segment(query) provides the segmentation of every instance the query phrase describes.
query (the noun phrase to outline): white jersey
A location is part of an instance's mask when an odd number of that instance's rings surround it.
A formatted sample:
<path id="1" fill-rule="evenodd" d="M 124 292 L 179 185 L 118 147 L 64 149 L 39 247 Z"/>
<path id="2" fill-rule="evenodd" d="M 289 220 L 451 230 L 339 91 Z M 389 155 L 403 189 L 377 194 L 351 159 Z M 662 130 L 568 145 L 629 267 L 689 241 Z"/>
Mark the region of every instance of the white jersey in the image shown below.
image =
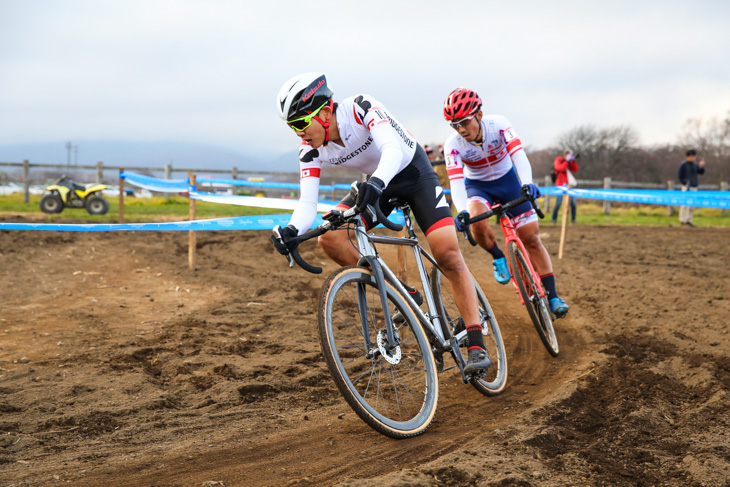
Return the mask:
<path id="1" fill-rule="evenodd" d="M 508 120 L 500 115 L 484 115 L 481 120 L 482 128 L 482 145 L 467 141 L 456 132 L 452 133 L 447 139 L 444 145 L 445 162 L 450 182 L 452 194 L 452 199 L 458 212 L 466 209 L 466 192 L 464 184 L 464 178 L 481 181 L 491 181 L 501 178 L 514 166 L 517 172 L 518 177 L 523 185 L 532 183 L 532 173 L 530 164 L 519 138 Z"/>
<path id="2" fill-rule="evenodd" d="M 300 234 L 309 229 L 316 216 L 316 208 L 319 191 L 320 171 L 323 163 L 353 168 L 382 180 L 386 185 L 413 160 L 417 144 L 414 138 L 387 110 L 380 102 L 367 95 L 358 95 L 344 99 L 339 103 L 336 112 L 337 129 L 344 146 L 331 142 L 327 145 L 314 148 L 304 142 L 300 147 L 299 153 L 300 165 L 300 199 L 290 221 L 298 230 Z"/>

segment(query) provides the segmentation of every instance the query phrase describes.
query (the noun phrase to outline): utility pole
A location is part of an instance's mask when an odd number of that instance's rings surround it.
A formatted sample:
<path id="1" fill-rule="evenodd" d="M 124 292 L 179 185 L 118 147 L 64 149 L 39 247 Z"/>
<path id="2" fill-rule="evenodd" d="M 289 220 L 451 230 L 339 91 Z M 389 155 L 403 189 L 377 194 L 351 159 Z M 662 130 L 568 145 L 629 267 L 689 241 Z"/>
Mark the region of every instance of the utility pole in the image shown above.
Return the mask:
<path id="1" fill-rule="evenodd" d="M 70 141 L 66 143 L 67 155 L 67 168 L 70 167 L 71 163 L 71 152 L 73 145 Z"/>

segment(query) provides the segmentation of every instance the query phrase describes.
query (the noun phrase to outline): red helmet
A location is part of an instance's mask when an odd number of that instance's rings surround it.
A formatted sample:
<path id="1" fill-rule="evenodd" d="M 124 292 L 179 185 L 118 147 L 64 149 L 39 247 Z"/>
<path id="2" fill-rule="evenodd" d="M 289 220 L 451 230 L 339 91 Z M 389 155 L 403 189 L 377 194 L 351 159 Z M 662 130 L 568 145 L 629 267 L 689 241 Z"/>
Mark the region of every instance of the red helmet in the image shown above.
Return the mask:
<path id="1" fill-rule="evenodd" d="M 443 108 L 444 117 L 448 121 L 459 119 L 475 114 L 481 108 L 482 102 L 477 93 L 467 88 L 459 87 L 450 93 L 444 103 Z"/>

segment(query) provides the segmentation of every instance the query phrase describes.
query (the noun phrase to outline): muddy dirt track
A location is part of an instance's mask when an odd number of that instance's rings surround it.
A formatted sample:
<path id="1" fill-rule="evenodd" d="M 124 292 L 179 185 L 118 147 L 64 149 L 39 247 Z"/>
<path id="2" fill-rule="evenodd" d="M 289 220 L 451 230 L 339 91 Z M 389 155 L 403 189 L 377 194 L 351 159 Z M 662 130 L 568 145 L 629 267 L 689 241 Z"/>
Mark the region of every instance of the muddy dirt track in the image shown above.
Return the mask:
<path id="1" fill-rule="evenodd" d="M 421 437 L 398 441 L 379 435 L 363 423 L 341 399 L 321 357 L 316 321 L 316 305 L 324 277 L 289 268 L 268 242 L 268 232 L 198 233 L 198 270 L 187 270 L 187 236 L 184 232 L 72 233 L 0 230 L 0 487 L 47 485 L 101 486 L 414 485 L 562 486 L 567 485 L 722 486 L 730 483 L 730 324 L 730 230 L 724 229 L 646 228 L 572 226 L 564 260 L 554 259 L 560 292 L 573 307 L 568 318 L 558 322 L 559 358 L 548 356 L 512 289 L 494 283 L 486 254 L 463 245 L 467 260 L 493 305 L 508 346 L 509 386 L 501 396 L 486 399 L 452 372 L 442 373 L 439 409 L 432 427 Z M 557 254 L 559 229 L 545 224 L 542 237 L 552 255 Z M 302 254 L 329 272 L 335 269 L 312 244 Z"/>

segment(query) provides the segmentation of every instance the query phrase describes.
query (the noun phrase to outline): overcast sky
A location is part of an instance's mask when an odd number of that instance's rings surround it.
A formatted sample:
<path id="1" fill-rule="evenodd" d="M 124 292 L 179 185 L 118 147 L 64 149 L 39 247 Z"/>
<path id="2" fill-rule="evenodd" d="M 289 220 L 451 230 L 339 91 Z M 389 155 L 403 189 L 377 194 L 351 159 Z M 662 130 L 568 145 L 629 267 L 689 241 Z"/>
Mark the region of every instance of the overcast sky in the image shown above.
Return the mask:
<path id="1" fill-rule="evenodd" d="M 143 0 L 0 0 L 0 144 L 85 140 L 178 141 L 218 145 L 241 152 L 285 153 L 296 148 L 299 139 L 277 117 L 274 99 L 284 81 L 299 72 L 324 71 L 337 99 L 364 92 L 380 100 L 423 143 L 440 143 L 451 133 L 441 114 L 444 97 L 460 84 L 476 90 L 483 99 L 485 112 L 506 115 L 527 145 L 536 149 L 554 143 L 556 138 L 578 125 L 593 124 L 599 127 L 630 125 L 638 131 L 643 144 L 672 142 L 689 117 L 723 117 L 730 109 L 730 7 L 729 1 L 615 1 L 611 2 L 442 0 L 399 1 L 389 0 L 349 1 Z"/>

